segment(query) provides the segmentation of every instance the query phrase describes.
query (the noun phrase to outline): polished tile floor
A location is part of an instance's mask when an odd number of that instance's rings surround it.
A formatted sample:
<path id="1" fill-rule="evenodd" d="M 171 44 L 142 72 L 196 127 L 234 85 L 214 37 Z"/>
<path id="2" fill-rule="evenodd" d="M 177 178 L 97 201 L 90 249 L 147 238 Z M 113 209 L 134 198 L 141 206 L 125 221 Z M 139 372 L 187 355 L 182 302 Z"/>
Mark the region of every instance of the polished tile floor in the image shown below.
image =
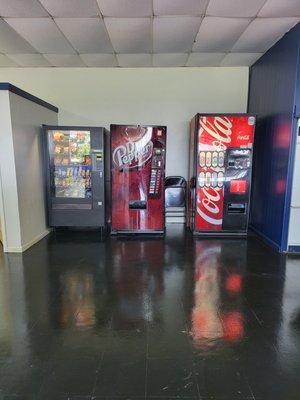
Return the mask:
<path id="1" fill-rule="evenodd" d="M 169 226 L 166 238 L 114 238 L 103 241 L 97 232 L 59 233 L 45 239 L 22 255 L 4 255 L 0 251 L 0 399 L 58 399 L 134 399 L 174 399 L 233 400 L 237 399 L 278 400 L 300 400 L 300 259 L 278 255 L 255 238 L 232 240 L 194 239 L 179 226 Z"/>

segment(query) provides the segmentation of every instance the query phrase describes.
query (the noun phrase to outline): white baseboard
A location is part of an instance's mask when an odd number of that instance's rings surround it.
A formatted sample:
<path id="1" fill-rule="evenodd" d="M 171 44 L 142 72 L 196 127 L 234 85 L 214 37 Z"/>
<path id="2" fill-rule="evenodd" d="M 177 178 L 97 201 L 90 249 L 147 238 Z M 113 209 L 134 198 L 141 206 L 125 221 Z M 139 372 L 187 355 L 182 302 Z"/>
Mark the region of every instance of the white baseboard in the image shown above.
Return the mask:
<path id="1" fill-rule="evenodd" d="M 11 253 L 21 253 L 25 251 L 38 242 L 46 236 L 51 232 L 51 229 L 46 229 L 46 230 L 32 239 L 32 240 L 25 244 L 21 246 L 13 247 L 6 247 L 4 250 L 4 252 Z"/>

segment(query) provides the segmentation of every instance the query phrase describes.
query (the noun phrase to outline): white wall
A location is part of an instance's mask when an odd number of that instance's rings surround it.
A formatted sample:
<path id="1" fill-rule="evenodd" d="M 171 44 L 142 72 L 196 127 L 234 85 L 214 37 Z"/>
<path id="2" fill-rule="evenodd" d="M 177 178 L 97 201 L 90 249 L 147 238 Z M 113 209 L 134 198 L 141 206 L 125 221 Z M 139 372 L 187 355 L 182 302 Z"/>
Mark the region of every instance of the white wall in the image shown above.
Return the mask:
<path id="1" fill-rule="evenodd" d="M 0 81 L 9 82 L 59 107 L 59 123 L 69 125 L 99 125 L 109 128 L 110 123 L 119 123 L 164 124 L 168 126 L 167 155 L 167 174 L 187 176 L 188 162 L 188 127 L 190 119 L 198 112 L 245 112 L 247 107 L 248 83 L 248 67 L 238 68 L 148 68 L 138 69 L 74 68 L 0 68 Z"/>
<path id="2" fill-rule="evenodd" d="M 22 252 L 48 233 L 45 216 L 45 207 L 42 159 L 43 155 L 41 145 L 41 123 L 57 124 L 57 113 L 8 91 L 0 91 L 0 156 L 1 190 L 0 209 L 2 226 L 4 251 L 9 252 Z"/>
<path id="3" fill-rule="evenodd" d="M 13 142 L 15 159 L 19 211 L 22 247 L 26 247 L 47 233 L 45 214 L 44 182 L 43 169 L 43 156 L 41 130 L 40 128 L 43 123 L 57 125 L 57 114 L 50 110 L 13 93 L 9 93 L 11 114 Z"/>
<path id="4" fill-rule="evenodd" d="M 8 91 L 0 91 L 0 166 L 1 182 L 0 192 L 1 197 L 0 202 L 0 209 L 4 250 L 6 250 L 6 244 L 9 243 L 11 248 L 16 248 L 20 246 L 21 242 L 21 234 L 19 220 L 19 215 L 18 198 L 16 177 L 15 170 L 15 162 L 13 145 L 11 121 L 11 114 Z"/>

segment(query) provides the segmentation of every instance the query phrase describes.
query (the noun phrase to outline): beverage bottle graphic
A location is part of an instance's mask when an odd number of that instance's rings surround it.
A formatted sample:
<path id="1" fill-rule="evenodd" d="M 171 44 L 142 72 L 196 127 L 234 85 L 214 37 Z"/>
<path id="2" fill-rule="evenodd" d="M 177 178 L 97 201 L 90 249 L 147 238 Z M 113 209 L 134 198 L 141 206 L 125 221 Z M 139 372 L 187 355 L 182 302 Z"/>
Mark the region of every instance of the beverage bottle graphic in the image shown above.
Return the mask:
<path id="1" fill-rule="evenodd" d="M 212 164 L 212 153 L 210 152 L 206 152 L 206 166 L 210 167 Z"/>
<path id="2" fill-rule="evenodd" d="M 205 181 L 206 179 L 204 171 L 203 173 L 202 171 L 199 175 L 199 185 L 201 188 L 205 186 Z"/>
<path id="3" fill-rule="evenodd" d="M 216 151 L 212 153 L 212 167 L 217 167 L 218 165 L 218 151 L 217 153 Z"/>
<path id="4" fill-rule="evenodd" d="M 217 172 L 213 172 L 212 175 L 211 183 L 212 187 L 215 187 L 213 188 L 217 187 L 218 183 L 218 176 Z"/>
<path id="5" fill-rule="evenodd" d="M 219 172 L 218 175 L 218 187 L 221 187 L 219 188 L 223 187 L 224 183 L 224 174 L 223 172 Z"/>
<path id="6" fill-rule="evenodd" d="M 200 158 L 199 156 L 200 162 L 200 167 L 204 167 L 206 163 L 206 155 L 204 151 L 201 151 L 200 154 Z"/>
<path id="7" fill-rule="evenodd" d="M 220 151 L 219 154 L 218 166 L 221 167 L 225 166 L 224 165 L 224 152 Z"/>
<path id="8" fill-rule="evenodd" d="M 207 172 L 206 175 L 206 180 L 205 185 L 206 187 L 210 187 L 211 185 L 211 176 L 212 178 L 211 172 Z"/>

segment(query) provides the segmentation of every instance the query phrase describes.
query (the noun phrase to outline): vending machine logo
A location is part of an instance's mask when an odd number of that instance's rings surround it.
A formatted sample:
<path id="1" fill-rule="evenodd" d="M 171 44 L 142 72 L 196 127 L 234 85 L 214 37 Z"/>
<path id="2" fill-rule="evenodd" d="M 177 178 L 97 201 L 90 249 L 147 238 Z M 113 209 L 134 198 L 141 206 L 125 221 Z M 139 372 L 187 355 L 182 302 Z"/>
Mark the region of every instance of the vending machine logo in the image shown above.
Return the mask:
<path id="1" fill-rule="evenodd" d="M 140 126 L 128 126 L 122 133 L 123 139 L 124 137 L 123 143 L 115 147 L 112 154 L 112 158 L 114 166 L 118 169 L 129 169 L 143 166 L 152 156 L 153 149 L 152 134 L 152 128 L 148 126 L 148 128 Z"/>
<path id="2" fill-rule="evenodd" d="M 124 168 L 131 168 L 140 167 L 146 163 L 150 159 L 152 155 L 153 145 L 152 140 L 143 146 L 139 146 L 139 142 L 128 141 L 126 144 L 117 146 L 114 150 L 112 156 L 113 162 L 115 167 L 119 169 Z"/>
<path id="3" fill-rule="evenodd" d="M 224 162 L 226 149 L 232 143 L 232 123 L 228 117 L 224 116 L 218 116 L 216 117 L 204 117 L 200 118 L 198 150 L 198 158 L 199 162 L 197 167 L 198 173 L 198 182 L 197 189 L 198 193 L 197 200 L 197 205 L 196 228 L 203 230 L 222 230 L 224 194 L 224 183 L 225 167 Z"/>
<path id="4" fill-rule="evenodd" d="M 242 142 L 242 141 L 246 141 L 248 144 L 250 136 L 251 135 L 238 135 L 237 138 L 238 140 Z"/>

